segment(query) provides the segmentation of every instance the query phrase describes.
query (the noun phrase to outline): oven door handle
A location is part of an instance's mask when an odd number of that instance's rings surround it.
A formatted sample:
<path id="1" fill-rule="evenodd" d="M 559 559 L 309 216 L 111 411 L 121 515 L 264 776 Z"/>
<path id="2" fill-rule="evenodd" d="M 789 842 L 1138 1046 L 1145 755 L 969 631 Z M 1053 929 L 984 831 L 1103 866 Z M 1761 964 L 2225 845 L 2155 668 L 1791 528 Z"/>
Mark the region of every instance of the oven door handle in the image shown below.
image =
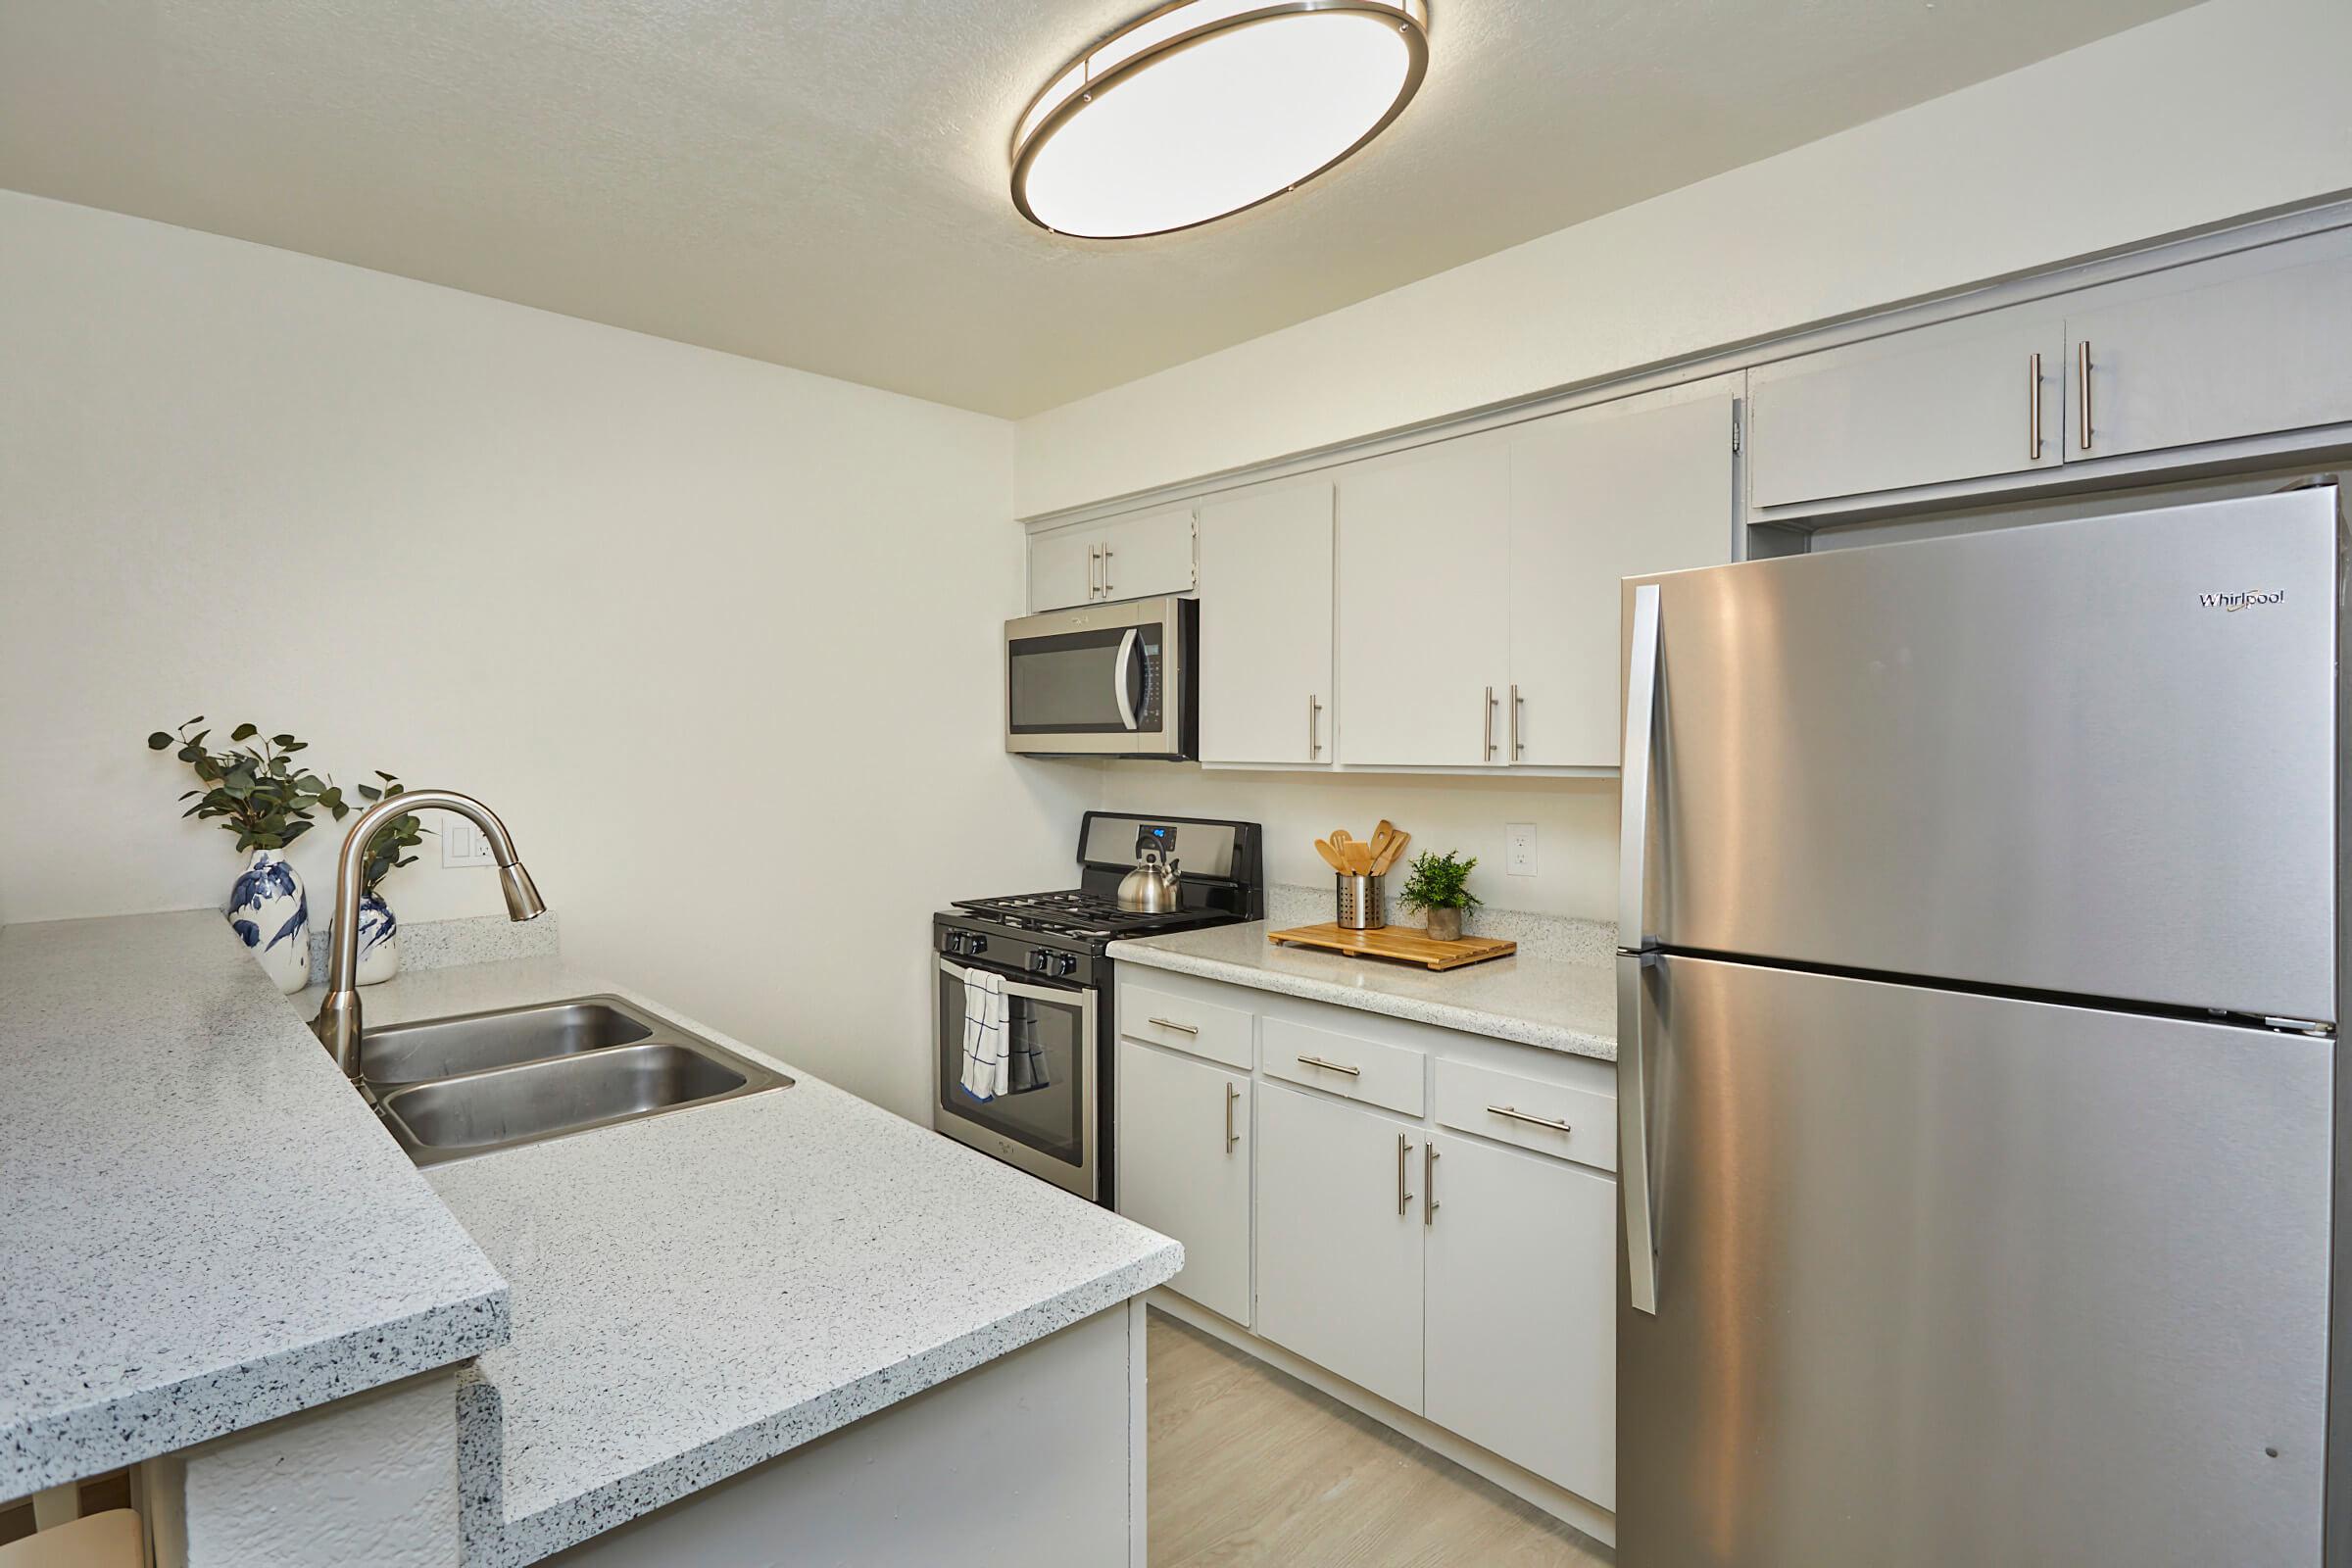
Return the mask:
<path id="1" fill-rule="evenodd" d="M 961 979 L 972 967 L 1000 975 L 1007 995 L 1019 996 L 1055 1004 L 1076 1007 L 1089 1011 L 1091 1023 L 1090 988 L 1034 985 L 1016 978 L 1009 973 L 984 964 L 975 966 L 959 965 L 947 956 L 937 958 L 940 973 Z"/>
<path id="2" fill-rule="evenodd" d="M 1131 626 L 1124 632 L 1114 663 L 1113 676 L 1114 695 L 1123 727 L 1132 732 L 1138 728 L 1136 714 L 1127 695 L 1128 673 L 1139 643 L 1139 630 Z"/>

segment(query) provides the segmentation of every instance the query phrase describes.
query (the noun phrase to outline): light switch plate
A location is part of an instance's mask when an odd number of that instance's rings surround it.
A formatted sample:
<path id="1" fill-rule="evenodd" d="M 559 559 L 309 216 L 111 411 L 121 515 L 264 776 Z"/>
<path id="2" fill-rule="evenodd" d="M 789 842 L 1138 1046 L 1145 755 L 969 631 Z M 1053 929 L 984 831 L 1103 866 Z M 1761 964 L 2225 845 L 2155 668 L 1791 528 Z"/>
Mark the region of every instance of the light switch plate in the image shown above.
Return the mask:
<path id="1" fill-rule="evenodd" d="M 1531 823 L 1510 823 L 1505 826 L 1505 868 L 1507 874 L 1515 876 L 1534 876 L 1538 874 L 1537 826 Z"/>
<path id="2" fill-rule="evenodd" d="M 442 821 L 438 828 L 441 847 L 441 863 L 446 867 L 495 866 L 496 861 L 488 841 L 472 823 L 452 813 L 442 813 Z"/>

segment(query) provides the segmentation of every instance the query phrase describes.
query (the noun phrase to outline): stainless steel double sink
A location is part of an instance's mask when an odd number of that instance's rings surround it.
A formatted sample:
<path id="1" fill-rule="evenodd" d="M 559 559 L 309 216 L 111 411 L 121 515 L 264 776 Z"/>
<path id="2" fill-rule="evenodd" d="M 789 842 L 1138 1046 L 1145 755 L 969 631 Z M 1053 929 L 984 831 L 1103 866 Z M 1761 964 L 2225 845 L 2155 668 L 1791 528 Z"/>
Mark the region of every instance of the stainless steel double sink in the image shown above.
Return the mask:
<path id="1" fill-rule="evenodd" d="M 465 1015 L 364 1028 L 361 1052 L 362 1075 L 387 1126 L 417 1165 L 429 1165 L 791 1086 L 794 1080 L 655 1016 L 614 996 L 598 995 Z"/>

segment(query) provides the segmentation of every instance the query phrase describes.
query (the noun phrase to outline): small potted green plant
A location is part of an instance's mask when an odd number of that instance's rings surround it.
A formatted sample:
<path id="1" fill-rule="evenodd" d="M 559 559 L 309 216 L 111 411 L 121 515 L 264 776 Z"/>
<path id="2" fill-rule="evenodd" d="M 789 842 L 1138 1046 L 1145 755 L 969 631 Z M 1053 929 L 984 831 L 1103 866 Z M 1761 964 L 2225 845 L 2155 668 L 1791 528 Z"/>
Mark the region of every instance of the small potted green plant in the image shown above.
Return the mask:
<path id="1" fill-rule="evenodd" d="M 1467 881 L 1477 862 L 1475 856 L 1464 859 L 1451 853 L 1440 855 L 1424 851 L 1413 861 L 1398 901 L 1404 907 L 1426 912 L 1428 937 L 1436 941 L 1459 940 L 1464 914 L 1479 907 L 1481 901 L 1467 889 Z"/>
<path id="2" fill-rule="evenodd" d="M 235 835 L 237 850 L 250 852 L 250 861 L 234 882 L 225 912 L 233 929 L 284 993 L 298 993 L 308 982 L 310 967 L 309 915 L 305 888 L 282 851 L 313 826 L 315 812 L 323 808 L 339 821 L 351 808 L 338 789 L 295 760 L 308 744 L 285 732 L 261 740 L 258 725 L 243 722 L 231 732 L 227 750 L 210 748 L 200 715 L 178 726 L 176 734 L 158 730 L 146 739 L 151 751 L 171 751 L 195 773 L 200 785 L 179 797 L 192 803 L 181 815 L 215 822 Z"/>

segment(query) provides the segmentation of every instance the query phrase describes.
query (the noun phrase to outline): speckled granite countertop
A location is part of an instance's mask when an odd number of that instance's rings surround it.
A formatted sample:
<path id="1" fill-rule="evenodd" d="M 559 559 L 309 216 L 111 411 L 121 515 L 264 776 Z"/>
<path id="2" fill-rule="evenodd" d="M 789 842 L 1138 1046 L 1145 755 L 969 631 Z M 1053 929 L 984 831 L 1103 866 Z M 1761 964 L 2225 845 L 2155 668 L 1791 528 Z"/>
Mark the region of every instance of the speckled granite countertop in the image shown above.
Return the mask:
<path id="1" fill-rule="evenodd" d="M 378 1024 L 610 991 L 797 1078 L 795 1087 L 431 1168 L 429 1182 L 513 1284 L 513 1341 L 484 1354 L 460 1391 L 461 1468 L 467 1568 L 532 1562 L 818 1437 L 1166 1281 L 1183 1261 L 1178 1245 L 815 1080 L 773 1054 L 755 1050 L 560 959 L 537 958 L 402 975 L 365 993 L 368 1019 Z"/>
<path id="2" fill-rule="evenodd" d="M 508 1336 L 507 1285 L 340 1075 L 290 1005 L 213 910 L 164 914 L 20 925 L 0 929 L 0 1497 L 15 1496 L 166 1452 L 488 1350 Z"/>
<path id="3" fill-rule="evenodd" d="M 1610 959 L 1550 960 L 1515 956 L 1438 973 L 1416 966 L 1276 945 L 1268 941 L 1269 923 L 1260 921 L 1111 944 L 1107 953 L 1120 962 L 1183 973 L 1610 1061 L 1616 1060 L 1614 969 Z"/>

